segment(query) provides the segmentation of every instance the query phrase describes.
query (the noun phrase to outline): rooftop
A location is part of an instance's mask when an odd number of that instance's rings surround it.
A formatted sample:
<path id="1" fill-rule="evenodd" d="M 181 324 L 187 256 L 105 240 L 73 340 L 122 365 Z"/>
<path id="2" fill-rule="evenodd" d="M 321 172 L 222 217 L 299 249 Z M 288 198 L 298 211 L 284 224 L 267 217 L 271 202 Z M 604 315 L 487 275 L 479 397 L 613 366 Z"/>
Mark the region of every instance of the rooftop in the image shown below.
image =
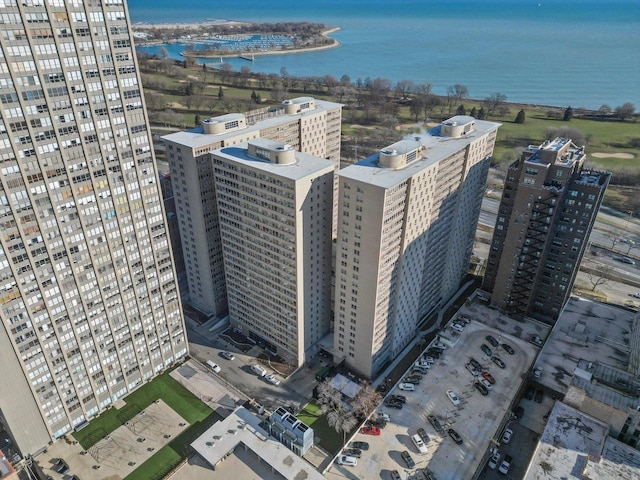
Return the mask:
<path id="1" fill-rule="evenodd" d="M 243 465 L 250 461 L 246 454 L 250 451 L 260 460 L 260 464 L 267 464 L 271 469 L 271 474 L 267 477 L 263 476 L 259 478 L 268 478 L 292 480 L 304 479 L 311 480 L 321 480 L 326 478 L 319 473 L 309 464 L 271 436 L 259 426 L 261 420 L 243 407 L 239 407 L 223 421 L 216 423 L 191 444 L 194 450 L 212 466 L 217 469 L 225 469 L 225 463 L 231 460 L 226 458 L 233 455 L 235 461 L 239 461 Z M 211 478 L 216 478 L 215 473 Z M 236 448 L 240 446 L 245 448 Z"/>
<path id="2" fill-rule="evenodd" d="M 540 480 L 552 478 L 579 479 L 640 479 L 640 452 L 607 436 L 609 429 L 608 425 L 593 418 L 560 402 L 556 402 L 525 476 L 525 480 Z"/>
<path id="3" fill-rule="evenodd" d="M 537 382 L 563 395 L 567 392 L 576 368 L 582 360 L 588 363 L 606 362 L 610 367 L 623 372 L 629 369 L 630 335 L 634 314 L 624 309 L 575 297 L 571 297 L 552 331 L 548 340 L 537 359 L 535 367 L 544 370 Z"/>
<path id="4" fill-rule="evenodd" d="M 314 99 L 310 97 L 300 97 L 284 101 L 282 106 L 264 109 L 263 113 L 256 116 L 254 112 L 247 112 L 247 114 L 233 113 L 207 119 L 203 122 L 211 124 L 236 120 L 247 119 L 247 127 L 240 129 L 234 129 L 225 133 L 217 134 L 205 133 L 205 126 L 201 125 L 189 130 L 174 133 L 163 136 L 163 140 L 195 149 L 205 148 L 209 145 L 231 138 L 235 138 L 239 135 L 246 135 L 254 131 L 258 137 L 261 130 L 276 126 L 292 118 L 301 118 L 308 115 L 315 115 L 324 111 L 333 110 L 343 105 L 327 101 Z M 292 105 L 313 101 L 313 108 L 292 114 L 287 114 L 285 108 Z M 254 124 L 249 118 L 260 118 Z"/>
<path id="5" fill-rule="evenodd" d="M 614 368 L 604 364 L 589 362 L 582 360 L 579 363 L 575 371 L 575 375 L 571 382 L 572 385 L 586 391 L 587 395 L 591 398 L 597 400 L 624 412 L 627 412 L 629 408 L 635 410 L 640 404 L 640 382 L 636 381 L 635 376 L 625 371 Z"/>
<path id="6" fill-rule="evenodd" d="M 338 174 L 344 178 L 348 178 L 386 188 L 399 184 L 417 173 L 450 156 L 462 150 L 472 142 L 493 131 L 497 130 L 502 124 L 487 121 L 477 120 L 467 116 L 456 116 L 422 134 L 414 136 L 412 140 L 401 140 L 373 155 L 341 170 Z M 405 155 L 412 152 L 416 152 L 415 158 L 408 158 L 406 164 L 398 168 L 393 168 L 381 166 L 381 156 Z M 469 125 L 472 120 L 473 126 L 468 132 L 456 136 L 457 130 Z"/>

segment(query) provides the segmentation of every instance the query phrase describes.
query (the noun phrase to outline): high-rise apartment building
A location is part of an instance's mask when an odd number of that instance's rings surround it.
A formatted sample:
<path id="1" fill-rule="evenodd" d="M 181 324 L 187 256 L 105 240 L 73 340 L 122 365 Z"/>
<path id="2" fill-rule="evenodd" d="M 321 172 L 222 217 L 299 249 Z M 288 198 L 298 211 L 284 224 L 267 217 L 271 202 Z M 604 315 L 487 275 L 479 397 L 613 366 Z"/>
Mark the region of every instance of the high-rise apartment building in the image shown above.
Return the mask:
<path id="1" fill-rule="evenodd" d="M 171 134 L 164 137 L 172 176 L 174 197 L 176 204 L 189 290 L 189 302 L 206 313 L 221 315 L 227 311 L 227 296 L 215 196 L 211 151 L 235 145 L 260 137 L 291 145 L 296 150 L 333 161 L 339 169 L 342 105 L 305 96 L 285 101 L 280 107 L 262 109 L 244 114 L 230 114 L 204 120 L 203 125 L 187 131 Z"/>
<path id="2" fill-rule="evenodd" d="M 477 120 L 467 116 L 456 116 L 421 136 L 399 142 L 366 159 L 339 171 L 339 189 L 335 279 L 334 351 L 344 356 L 348 366 L 368 377 L 374 375 L 415 337 L 418 325 L 454 293 L 467 272 L 489 165 L 499 124 Z"/>
<path id="3" fill-rule="evenodd" d="M 123 0 L 82 1 L 78 0 L 0 1 L 0 225 L 0 362 L 2 366 L 2 387 L 0 391 L 0 420 L 24 455 L 44 449 L 50 440 L 73 430 L 187 354 L 187 343 L 166 225 L 126 6 Z"/>
<path id="4" fill-rule="evenodd" d="M 586 169 L 584 165 L 586 158 L 584 147 L 576 146 L 570 139 L 557 138 L 539 145 L 526 147 L 519 159 L 509 166 L 500 205 L 483 285 L 483 289 L 491 293 L 491 304 L 518 318 L 530 316 L 551 324 L 555 323 L 570 295 L 589 237 L 610 178 L 610 173 Z"/>
<path id="5" fill-rule="evenodd" d="M 218 216 L 228 296 L 230 322 L 244 332 L 262 340 L 293 366 L 303 364 L 311 348 L 329 331 L 331 318 L 331 279 L 334 176 L 335 162 L 298 152 L 290 145 L 259 138 L 233 147 L 228 147 L 212 152 Z"/>

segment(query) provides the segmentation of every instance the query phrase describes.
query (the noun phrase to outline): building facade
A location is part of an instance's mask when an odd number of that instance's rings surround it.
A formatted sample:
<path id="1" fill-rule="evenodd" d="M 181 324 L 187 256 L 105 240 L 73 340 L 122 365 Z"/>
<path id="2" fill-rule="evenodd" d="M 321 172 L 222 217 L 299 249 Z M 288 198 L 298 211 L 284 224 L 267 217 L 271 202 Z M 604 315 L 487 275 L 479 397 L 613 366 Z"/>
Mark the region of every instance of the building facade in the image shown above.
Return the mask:
<path id="1" fill-rule="evenodd" d="M 490 250 L 483 289 L 491 293 L 491 304 L 516 317 L 530 316 L 550 324 L 555 323 L 570 295 L 589 237 L 610 178 L 610 173 L 586 169 L 584 165 L 586 158 L 584 147 L 578 147 L 570 139 L 558 138 L 540 145 L 527 147 L 520 158 L 509 166 Z"/>
<path id="2" fill-rule="evenodd" d="M 204 120 L 203 125 L 191 130 L 163 136 L 167 149 L 167 155 L 170 165 L 184 258 L 189 290 L 189 302 L 204 312 L 216 315 L 224 315 L 227 311 L 227 295 L 213 177 L 212 151 L 262 137 L 290 145 L 296 150 L 333 161 L 337 170 L 340 158 L 341 120 L 342 105 L 305 97 L 285 101 L 278 108 L 267 108 L 243 114 L 230 114 Z"/>
<path id="3" fill-rule="evenodd" d="M 467 272 L 491 156 L 499 124 L 477 120 L 467 116 L 456 116 L 434 128 L 425 135 L 391 145 L 377 154 L 340 171 L 335 276 L 334 352 L 345 359 L 348 366 L 368 377 L 374 376 L 386 363 L 397 356 L 416 335 L 418 325 L 452 295 Z"/>
<path id="4" fill-rule="evenodd" d="M 46 447 L 50 440 L 73 430 L 113 404 L 117 400 L 186 355 L 187 343 L 174 269 L 126 5 L 122 0 L 94 2 L 68 0 L 26 1 L 5 0 L 0 11 L 0 179 L 0 205 L 2 228 L 0 239 L 0 356 L 3 384 L 0 394 L 0 419 L 24 455 L 34 453 Z"/>
<path id="5" fill-rule="evenodd" d="M 229 316 L 231 324 L 252 336 L 256 336 L 290 364 L 296 367 L 304 363 L 311 348 L 329 331 L 331 316 L 331 264 L 335 162 L 298 152 L 292 146 L 269 140 L 258 138 L 235 147 L 228 147 L 212 152 L 218 218 L 228 295 Z"/>

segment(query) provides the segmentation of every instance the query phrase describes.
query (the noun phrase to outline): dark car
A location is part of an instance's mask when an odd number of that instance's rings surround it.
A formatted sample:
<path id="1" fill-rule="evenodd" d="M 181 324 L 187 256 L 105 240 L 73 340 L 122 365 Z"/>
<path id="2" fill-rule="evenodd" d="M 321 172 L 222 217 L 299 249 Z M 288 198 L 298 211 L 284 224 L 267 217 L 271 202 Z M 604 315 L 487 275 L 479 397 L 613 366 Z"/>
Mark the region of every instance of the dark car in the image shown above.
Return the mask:
<path id="1" fill-rule="evenodd" d="M 530 387 L 526 390 L 525 394 L 525 398 L 528 400 L 532 400 L 534 397 L 535 393 L 535 389 L 531 387 Z"/>
<path id="2" fill-rule="evenodd" d="M 422 378 L 422 375 L 419 375 L 413 374 L 404 378 L 404 382 L 409 383 L 411 383 L 415 385 L 419 384 Z"/>
<path id="3" fill-rule="evenodd" d="M 484 396 L 488 395 L 489 392 L 486 386 L 479 382 L 475 382 L 474 385 L 475 388 Z"/>
<path id="4" fill-rule="evenodd" d="M 398 401 L 404 404 L 405 402 L 406 404 L 406 397 L 402 395 L 395 394 L 388 397 L 394 400 Z"/>
<path id="5" fill-rule="evenodd" d="M 436 431 L 440 434 L 444 434 L 444 429 L 438 419 L 433 415 L 428 415 L 428 420 Z"/>
<path id="6" fill-rule="evenodd" d="M 427 355 L 435 359 L 439 359 L 442 353 L 442 351 L 438 349 L 428 349 L 426 353 Z"/>
<path id="7" fill-rule="evenodd" d="M 397 470 L 394 470 L 390 472 L 390 479 L 393 480 L 402 480 L 402 478 Z"/>
<path id="8" fill-rule="evenodd" d="M 502 369 L 506 368 L 506 364 L 498 357 L 492 357 L 492 361 L 500 368 Z"/>
<path id="9" fill-rule="evenodd" d="M 367 442 L 359 441 L 353 441 L 355 442 L 351 442 L 351 447 L 354 448 L 364 451 L 366 451 L 369 449 L 369 445 Z"/>
<path id="10" fill-rule="evenodd" d="M 452 439 L 453 439 L 455 443 L 459 445 L 463 443 L 463 441 L 461 437 L 454 429 L 451 428 L 447 430 L 447 432 Z"/>
<path id="11" fill-rule="evenodd" d="M 381 418 L 375 418 L 367 420 L 367 425 L 371 425 L 379 428 L 382 429 L 386 426 L 386 421 Z"/>
<path id="12" fill-rule="evenodd" d="M 423 474 L 426 480 L 436 480 L 435 474 L 429 469 L 428 468 L 424 468 L 422 471 Z"/>
<path id="13" fill-rule="evenodd" d="M 515 350 L 508 344 L 504 343 L 500 346 L 510 355 L 514 355 L 515 354 Z"/>
<path id="14" fill-rule="evenodd" d="M 480 347 L 484 354 L 485 353 L 487 356 L 491 357 L 492 355 L 492 351 L 487 345 L 483 343 Z"/>
<path id="15" fill-rule="evenodd" d="M 377 392 L 379 392 L 383 393 L 387 391 L 387 386 L 385 383 L 380 383 L 376 389 Z"/>
<path id="16" fill-rule="evenodd" d="M 360 449 L 356 448 L 348 448 L 344 450 L 343 454 L 349 456 L 351 456 L 357 458 L 361 458 L 362 451 Z"/>
<path id="17" fill-rule="evenodd" d="M 396 400 L 389 398 L 386 400 L 385 401 L 385 405 L 388 407 L 398 409 L 402 409 L 403 407 L 403 403 L 397 400 Z"/>
<path id="18" fill-rule="evenodd" d="M 498 347 L 500 344 L 496 338 L 490 335 L 488 335 L 484 338 L 494 347 Z"/>
<path id="19" fill-rule="evenodd" d="M 515 409 L 514 414 L 517 420 L 519 420 L 523 417 L 525 409 L 521 406 L 519 406 Z"/>
<path id="20" fill-rule="evenodd" d="M 430 438 L 424 429 L 425 428 L 418 428 L 417 431 L 417 433 L 420 437 L 425 445 L 429 444 L 431 440 Z"/>
<path id="21" fill-rule="evenodd" d="M 478 370 L 482 370 L 482 365 L 476 360 L 475 360 L 472 356 L 468 362 Z"/>
<path id="22" fill-rule="evenodd" d="M 541 390 L 536 390 L 535 392 L 535 396 L 534 398 L 535 402 L 540 403 L 542 403 L 543 397 L 543 391 Z"/>
<path id="23" fill-rule="evenodd" d="M 404 460 L 407 466 L 407 468 L 411 469 L 415 468 L 415 463 L 408 451 L 404 450 L 401 454 L 402 459 Z"/>

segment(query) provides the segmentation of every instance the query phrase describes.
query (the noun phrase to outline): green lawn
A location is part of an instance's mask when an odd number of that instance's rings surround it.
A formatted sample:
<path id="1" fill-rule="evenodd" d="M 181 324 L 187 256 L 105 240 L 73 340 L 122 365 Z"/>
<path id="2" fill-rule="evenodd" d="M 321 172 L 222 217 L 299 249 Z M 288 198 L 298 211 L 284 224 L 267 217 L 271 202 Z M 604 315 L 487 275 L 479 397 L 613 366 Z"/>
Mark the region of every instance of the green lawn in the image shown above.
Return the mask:
<path id="1" fill-rule="evenodd" d="M 323 416 L 319 406 L 313 401 L 306 405 L 303 409 L 296 417 L 314 430 L 314 436 L 319 439 L 318 445 L 330 453 L 335 453 L 343 447 L 343 435 L 338 433 L 329 426 L 325 417 Z"/>
<path id="2" fill-rule="evenodd" d="M 156 400 L 161 399 L 190 424 L 201 421 L 209 416 L 212 410 L 194 395 L 183 387 L 175 380 L 169 376 L 169 372 L 167 371 L 150 382 L 144 385 L 125 398 L 126 406 L 119 410 L 112 408 L 102 413 L 81 430 L 73 434 L 76 439 L 85 450 L 91 447 L 107 435 L 124 424 Z"/>

